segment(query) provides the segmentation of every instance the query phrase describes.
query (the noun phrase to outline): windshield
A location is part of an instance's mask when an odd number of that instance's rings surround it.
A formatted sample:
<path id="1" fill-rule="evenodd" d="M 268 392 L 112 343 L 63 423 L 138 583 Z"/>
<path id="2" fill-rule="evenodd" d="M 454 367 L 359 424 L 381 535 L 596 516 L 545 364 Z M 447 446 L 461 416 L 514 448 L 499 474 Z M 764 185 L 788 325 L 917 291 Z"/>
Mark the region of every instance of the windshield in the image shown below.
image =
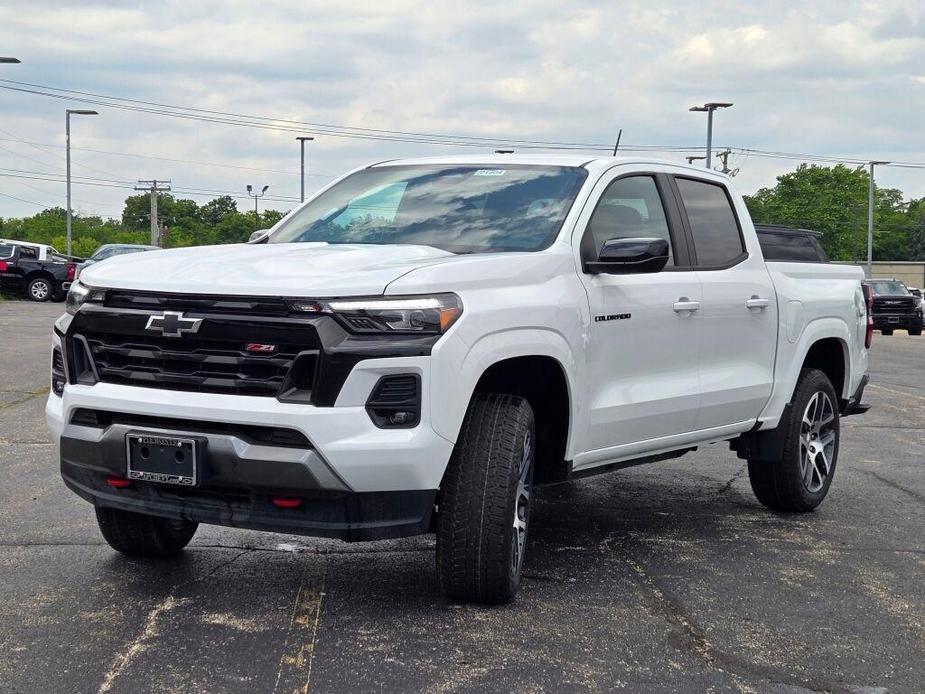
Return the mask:
<path id="1" fill-rule="evenodd" d="M 529 166 L 444 166 L 375 167 L 356 172 L 333 186 L 282 223 L 269 239 L 271 243 L 304 242 L 325 242 L 333 244 L 422 244 L 457 253 L 467 253 L 541 250 L 552 243 L 587 173 L 579 167 Z"/>
<path id="2" fill-rule="evenodd" d="M 872 292 L 879 295 L 884 294 L 899 294 L 903 295 L 908 294 L 906 287 L 901 283 L 897 281 L 871 281 Z"/>

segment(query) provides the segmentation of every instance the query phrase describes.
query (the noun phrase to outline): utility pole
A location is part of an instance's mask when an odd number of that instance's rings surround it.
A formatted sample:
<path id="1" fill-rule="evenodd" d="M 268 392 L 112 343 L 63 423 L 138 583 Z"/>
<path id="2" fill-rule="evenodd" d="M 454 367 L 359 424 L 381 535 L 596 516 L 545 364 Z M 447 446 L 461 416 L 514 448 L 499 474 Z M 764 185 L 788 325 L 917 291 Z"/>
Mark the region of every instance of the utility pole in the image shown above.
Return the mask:
<path id="1" fill-rule="evenodd" d="M 150 245 L 161 247 L 161 239 L 159 230 L 158 207 L 158 192 L 169 192 L 171 189 L 170 185 L 171 181 L 160 181 L 156 180 L 139 180 L 134 190 L 149 192 L 150 196 Z"/>
<path id="2" fill-rule="evenodd" d="M 67 202 L 66 221 L 66 255 L 71 256 L 72 218 L 71 193 L 71 166 L 70 143 L 70 121 L 71 115 L 99 115 L 95 110 L 71 109 L 66 109 L 66 198 Z"/>
<path id="3" fill-rule="evenodd" d="M 711 168 L 712 153 L 713 117 L 714 111 L 721 108 L 728 108 L 735 104 L 728 102 L 709 102 L 701 106 L 690 107 L 689 111 L 694 112 L 707 112 L 707 135 L 705 165 L 707 168 Z"/>
<path id="4" fill-rule="evenodd" d="M 254 199 L 255 203 L 255 225 L 254 229 L 256 232 L 259 228 L 259 219 L 258 202 L 259 198 L 263 197 L 268 189 L 270 185 L 264 185 L 260 193 L 253 192 L 253 188 L 249 183 L 246 187 L 248 195 Z"/>
<path id="5" fill-rule="evenodd" d="M 866 275 L 868 279 L 872 278 L 872 256 L 873 234 L 874 202 L 875 185 L 874 172 L 876 165 L 885 165 L 891 163 L 887 161 L 869 161 L 868 207 L 867 255 Z"/>
<path id="6" fill-rule="evenodd" d="M 300 199 L 303 203 L 305 199 L 305 141 L 314 141 L 314 137 L 308 136 L 300 136 L 296 138 L 300 142 L 301 156 L 301 170 L 300 180 L 301 186 Z"/>
<path id="7" fill-rule="evenodd" d="M 731 169 L 728 166 L 728 158 L 731 154 L 730 148 L 725 150 L 714 155 L 722 161 L 722 169 L 720 169 L 720 173 L 726 174 L 732 177 L 736 176 L 739 171 L 739 168 Z"/>

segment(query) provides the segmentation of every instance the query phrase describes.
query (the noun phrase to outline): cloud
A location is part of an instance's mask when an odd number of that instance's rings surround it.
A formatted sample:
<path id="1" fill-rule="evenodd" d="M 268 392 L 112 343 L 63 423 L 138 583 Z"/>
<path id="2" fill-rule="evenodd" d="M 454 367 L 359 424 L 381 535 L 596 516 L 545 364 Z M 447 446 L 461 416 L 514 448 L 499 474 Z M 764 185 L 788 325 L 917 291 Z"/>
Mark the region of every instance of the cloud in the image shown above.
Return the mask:
<path id="1" fill-rule="evenodd" d="M 899 160 L 925 160 L 919 121 L 925 106 L 925 21 L 918 3 L 897 0 L 752 3 L 712 0 L 692 3 L 681 0 L 563 3 L 553 0 L 501 3 L 398 0 L 390 3 L 288 0 L 205 2 L 69 3 L 33 0 L 27 12 L 15 6 L 0 7 L 0 46 L 23 60 L 20 66 L 0 66 L 0 77 L 201 108 L 371 128 L 585 142 L 612 142 L 618 128 L 624 128 L 624 143 L 695 146 L 703 142 L 704 118 L 686 111 L 692 104 L 718 99 L 734 101 L 735 107 L 716 116 L 716 139 L 722 145 Z M 75 122 L 75 173 L 127 181 L 158 176 L 188 187 L 242 191 L 247 183 L 271 186 L 270 195 L 298 196 L 298 147 L 293 134 L 200 123 L 101 108 L 101 116 Z M 63 102 L 0 90 L 0 168 L 62 171 Z M 457 153 L 455 148 L 319 136 L 309 147 L 309 191 L 343 171 L 366 162 L 408 155 Z M 739 156 L 740 184 L 746 192 L 768 184 L 796 162 Z M 63 203 L 63 184 L 0 177 L 0 192 L 50 205 Z M 126 190 L 77 185 L 74 196 L 87 210 L 118 211 Z M 925 182 L 914 172 L 886 168 L 880 179 L 913 195 L 925 195 Z M 210 162 L 222 167 L 102 154 L 87 149 Z M 0 215 L 25 214 L 35 207 L 0 196 Z"/>

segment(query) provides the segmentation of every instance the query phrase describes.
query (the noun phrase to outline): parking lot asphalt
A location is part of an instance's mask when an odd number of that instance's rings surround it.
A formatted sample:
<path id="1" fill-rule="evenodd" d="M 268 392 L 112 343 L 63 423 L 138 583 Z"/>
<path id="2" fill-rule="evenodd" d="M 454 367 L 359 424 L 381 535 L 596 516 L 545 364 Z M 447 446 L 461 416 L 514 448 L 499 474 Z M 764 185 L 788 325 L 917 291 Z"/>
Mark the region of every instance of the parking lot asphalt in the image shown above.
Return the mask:
<path id="1" fill-rule="evenodd" d="M 540 493 L 518 600 L 500 609 L 454 604 L 437 594 L 432 537 L 358 544 L 202 526 L 187 551 L 176 559 L 152 562 L 119 557 L 99 537 L 90 505 L 66 490 L 59 478 L 57 453 L 43 426 L 51 326 L 63 305 L 0 301 L 0 692 L 248 692 L 467 691 L 794 692 L 922 692 L 925 682 L 925 338 L 875 335 L 867 415 L 843 420 L 840 459 L 829 499 L 813 514 L 793 515 L 768 513 L 752 496 L 744 464 L 720 444 L 683 457 L 544 489 Z"/>

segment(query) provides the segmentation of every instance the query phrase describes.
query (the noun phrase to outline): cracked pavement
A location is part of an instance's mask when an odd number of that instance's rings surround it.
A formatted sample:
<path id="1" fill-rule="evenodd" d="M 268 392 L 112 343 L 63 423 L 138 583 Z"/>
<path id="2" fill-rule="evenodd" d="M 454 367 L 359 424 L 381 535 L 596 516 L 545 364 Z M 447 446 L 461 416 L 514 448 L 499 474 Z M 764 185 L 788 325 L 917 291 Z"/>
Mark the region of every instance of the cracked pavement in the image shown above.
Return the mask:
<path id="1" fill-rule="evenodd" d="M 814 514 L 790 515 L 768 513 L 754 500 L 743 463 L 720 444 L 684 457 L 540 490 L 520 597 L 508 607 L 486 608 L 447 602 L 436 591 L 432 536 L 362 545 L 204 526 L 180 558 L 154 562 L 121 558 L 98 535 L 91 507 L 65 489 L 58 476 L 56 450 L 46 436 L 43 417 L 51 324 L 64 307 L 6 300 L 0 306 L 0 692 L 246 692 L 467 691 L 840 692 L 921 692 L 925 681 L 925 338 L 874 336 L 868 415 L 844 419 L 838 467 L 830 496 Z"/>

